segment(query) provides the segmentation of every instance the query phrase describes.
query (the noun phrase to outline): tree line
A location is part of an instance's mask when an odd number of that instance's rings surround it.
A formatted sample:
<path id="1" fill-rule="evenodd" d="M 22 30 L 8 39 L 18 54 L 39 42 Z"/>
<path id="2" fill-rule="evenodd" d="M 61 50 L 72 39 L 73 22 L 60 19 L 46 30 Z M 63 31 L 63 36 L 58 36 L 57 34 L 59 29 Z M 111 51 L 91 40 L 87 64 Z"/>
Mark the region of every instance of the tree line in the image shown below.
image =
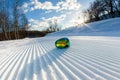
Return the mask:
<path id="1" fill-rule="evenodd" d="M 13 1 L 9 0 L 0 0 L 0 40 L 5 40 L 18 39 L 24 37 L 26 33 L 26 31 L 28 28 L 28 21 L 25 15 L 21 9 L 20 10 L 21 1 L 23 0 L 11 0 Z"/>
<path id="2" fill-rule="evenodd" d="M 87 21 L 85 22 L 90 22 L 97 21 L 110 18 L 119 17 L 120 17 L 120 0 L 96 0 L 94 1 L 90 4 L 90 5 L 88 9 L 83 12 L 85 17 L 87 17 Z"/>
<path id="3" fill-rule="evenodd" d="M 49 27 L 45 28 L 45 30 L 41 31 L 29 31 L 28 29 L 32 27 L 33 26 L 28 26 L 28 18 L 27 20 L 26 16 L 23 11 L 20 7 L 20 5 L 21 7 L 24 0 L 0 0 L 0 41 L 2 40 L 6 40 L 19 39 L 27 37 L 40 37 L 52 32 L 58 31 L 60 30 L 60 26 L 59 28 L 57 21 L 51 22 L 53 21 L 49 21 Z"/>

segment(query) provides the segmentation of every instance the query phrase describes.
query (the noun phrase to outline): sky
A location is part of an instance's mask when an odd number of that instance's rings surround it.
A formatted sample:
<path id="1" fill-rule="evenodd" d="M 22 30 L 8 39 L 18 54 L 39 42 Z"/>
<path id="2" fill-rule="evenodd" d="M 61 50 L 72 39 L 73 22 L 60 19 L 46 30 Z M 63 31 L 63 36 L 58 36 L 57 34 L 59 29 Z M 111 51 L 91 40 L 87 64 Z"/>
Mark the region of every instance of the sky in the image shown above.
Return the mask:
<path id="1" fill-rule="evenodd" d="M 31 26 L 30 30 L 42 30 L 48 27 L 49 27 L 50 23 L 50 20 L 53 25 L 56 22 L 59 26 L 57 27 L 61 27 L 63 29 L 73 26 L 75 26 L 81 24 L 83 21 L 82 11 L 88 8 L 90 4 L 90 2 L 95 1 L 93 0 L 25 0 L 22 5 L 21 8 L 26 16 L 27 16 L 29 23 L 30 27 Z"/>

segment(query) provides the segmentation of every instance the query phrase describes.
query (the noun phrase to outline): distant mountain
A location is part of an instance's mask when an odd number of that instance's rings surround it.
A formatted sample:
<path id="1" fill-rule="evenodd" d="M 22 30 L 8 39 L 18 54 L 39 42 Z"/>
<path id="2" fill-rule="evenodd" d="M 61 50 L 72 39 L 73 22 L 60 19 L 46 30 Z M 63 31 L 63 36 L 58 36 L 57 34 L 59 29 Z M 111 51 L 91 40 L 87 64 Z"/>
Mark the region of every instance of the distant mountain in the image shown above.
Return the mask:
<path id="1" fill-rule="evenodd" d="M 47 36 L 120 36 L 120 18 L 113 18 L 111 19 L 110 19 L 99 21 L 86 24 L 84 24 L 81 26 L 74 27 L 66 29 L 61 31 L 48 34 Z"/>

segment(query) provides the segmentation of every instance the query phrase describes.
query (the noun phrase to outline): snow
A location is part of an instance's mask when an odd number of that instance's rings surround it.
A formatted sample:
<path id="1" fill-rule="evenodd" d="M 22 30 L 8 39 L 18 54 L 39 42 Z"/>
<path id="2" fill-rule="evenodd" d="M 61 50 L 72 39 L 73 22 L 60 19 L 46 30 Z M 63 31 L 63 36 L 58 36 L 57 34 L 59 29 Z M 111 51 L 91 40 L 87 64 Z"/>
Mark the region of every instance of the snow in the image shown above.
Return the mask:
<path id="1" fill-rule="evenodd" d="M 84 24 L 78 27 L 79 26 L 75 27 L 69 28 L 61 31 L 49 34 L 46 36 L 120 36 L 120 18 L 115 18 L 111 19 L 100 21 L 87 24 Z"/>
<path id="2" fill-rule="evenodd" d="M 117 36 L 112 35 L 108 36 L 77 36 L 79 35 L 74 36 L 70 36 L 71 34 L 68 36 L 64 35 L 64 36 L 51 36 L 54 35 L 58 35 L 59 33 L 59 32 L 55 34 L 49 34 L 51 35 L 41 38 L 27 38 L 19 40 L 3 41 L 0 42 L 0 80 L 120 80 L 120 38 L 118 34 L 117 35 Z M 66 49 L 57 49 L 55 46 L 55 41 L 60 38 L 66 36 L 70 39 L 70 47 Z M 115 23 L 114 20 L 118 24 L 117 20 L 119 20 L 119 18 L 115 18 L 117 19 L 106 20 L 104 21 L 91 23 L 90 25 L 94 25 L 96 24 L 105 22 L 105 24 L 111 22 Z M 67 30 L 64 30 L 69 32 L 70 30 L 71 29 Z M 106 29 L 105 33 L 109 33 L 107 31 Z M 117 28 L 115 31 L 119 31 Z M 75 34 L 80 34 L 76 32 Z M 101 28 L 100 29 L 103 31 Z M 92 35 L 92 30 L 91 33 Z"/>

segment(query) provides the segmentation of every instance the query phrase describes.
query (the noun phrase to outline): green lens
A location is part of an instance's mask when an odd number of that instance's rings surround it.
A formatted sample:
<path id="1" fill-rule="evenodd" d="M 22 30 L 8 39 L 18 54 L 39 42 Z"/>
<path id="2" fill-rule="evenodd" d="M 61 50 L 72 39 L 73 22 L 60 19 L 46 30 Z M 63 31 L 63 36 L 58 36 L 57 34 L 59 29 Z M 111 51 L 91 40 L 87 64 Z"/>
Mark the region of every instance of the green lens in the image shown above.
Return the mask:
<path id="1" fill-rule="evenodd" d="M 55 43 L 55 46 L 58 48 L 66 48 L 70 46 L 70 42 L 68 38 L 60 38 L 62 39 L 58 39 Z"/>
<path id="2" fill-rule="evenodd" d="M 57 42 L 56 46 L 57 46 L 60 47 L 58 46 L 65 47 L 67 43 L 64 41 L 61 41 Z"/>

